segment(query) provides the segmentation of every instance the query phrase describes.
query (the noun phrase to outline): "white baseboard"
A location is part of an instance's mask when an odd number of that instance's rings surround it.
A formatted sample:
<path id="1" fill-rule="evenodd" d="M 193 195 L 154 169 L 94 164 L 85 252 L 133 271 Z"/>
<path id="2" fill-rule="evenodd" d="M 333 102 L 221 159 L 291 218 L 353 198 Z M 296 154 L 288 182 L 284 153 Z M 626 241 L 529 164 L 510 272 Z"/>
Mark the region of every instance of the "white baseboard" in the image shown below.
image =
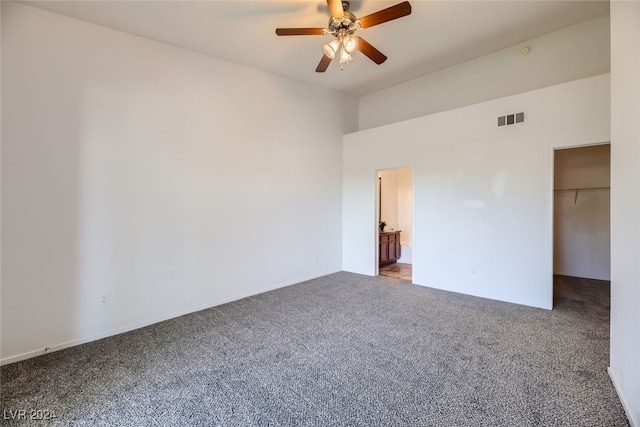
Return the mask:
<path id="1" fill-rule="evenodd" d="M 612 374 L 611 367 L 608 367 L 607 370 L 608 374 L 616 392 L 622 405 L 626 415 L 631 427 L 640 427 L 634 420 L 632 416 L 631 408 L 626 401 L 613 375 Z"/>
<path id="2" fill-rule="evenodd" d="M 319 276 L 301 278 L 274 286 L 253 292 L 249 292 L 218 300 L 205 304 L 171 313 L 167 315 L 138 322 L 92 335 L 53 345 L 44 349 L 35 350 L 12 356 L 0 359 L 0 366 L 6 365 L 64 349 L 127 332 L 185 315 L 249 297 L 292 285 L 339 272 L 340 270 L 326 272 Z"/>

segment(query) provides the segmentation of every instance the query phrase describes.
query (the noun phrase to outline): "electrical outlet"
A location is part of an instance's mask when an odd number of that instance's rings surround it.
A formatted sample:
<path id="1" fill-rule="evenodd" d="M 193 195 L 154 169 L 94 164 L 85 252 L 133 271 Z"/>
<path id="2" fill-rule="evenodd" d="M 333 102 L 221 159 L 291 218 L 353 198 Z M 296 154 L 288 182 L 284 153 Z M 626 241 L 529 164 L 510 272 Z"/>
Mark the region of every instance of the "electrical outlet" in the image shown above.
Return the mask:
<path id="1" fill-rule="evenodd" d="M 109 305 L 110 300 L 109 299 L 109 295 L 107 294 L 103 294 L 100 299 L 100 306 L 105 306 Z"/>

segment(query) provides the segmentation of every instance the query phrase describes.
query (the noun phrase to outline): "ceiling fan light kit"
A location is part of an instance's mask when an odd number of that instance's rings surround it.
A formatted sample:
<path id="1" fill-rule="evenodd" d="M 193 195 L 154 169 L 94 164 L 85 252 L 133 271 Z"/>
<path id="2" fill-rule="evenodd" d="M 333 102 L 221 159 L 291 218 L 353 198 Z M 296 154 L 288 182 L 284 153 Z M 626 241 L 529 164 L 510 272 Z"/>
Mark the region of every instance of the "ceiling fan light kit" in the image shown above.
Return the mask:
<path id="1" fill-rule="evenodd" d="M 351 54 L 356 50 L 357 46 L 357 40 L 350 36 L 345 36 L 332 40 L 330 43 L 323 45 L 323 53 L 331 59 L 335 58 L 338 53 L 339 55 L 339 60 L 340 64 L 349 63 L 353 58 Z"/>
<path id="2" fill-rule="evenodd" d="M 324 72 L 334 58 L 338 57 L 342 68 L 342 64 L 347 63 L 353 60 L 352 53 L 358 50 L 374 62 L 379 65 L 386 61 L 387 57 L 361 37 L 353 36 L 357 31 L 363 29 L 409 15 L 411 11 L 411 4 L 406 1 L 358 19 L 349 10 L 349 1 L 327 0 L 331 15 L 327 28 L 278 28 L 275 33 L 279 36 L 304 35 L 320 35 L 331 34 L 335 39 L 323 46 L 323 56 L 315 72 Z"/>

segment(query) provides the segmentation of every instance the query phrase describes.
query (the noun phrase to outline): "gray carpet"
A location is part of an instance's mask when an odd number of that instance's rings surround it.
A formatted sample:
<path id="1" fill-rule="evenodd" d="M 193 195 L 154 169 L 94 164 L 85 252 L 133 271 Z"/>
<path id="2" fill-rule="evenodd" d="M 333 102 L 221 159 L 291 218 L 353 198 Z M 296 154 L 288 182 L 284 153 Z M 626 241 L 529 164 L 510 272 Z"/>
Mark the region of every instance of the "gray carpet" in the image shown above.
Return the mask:
<path id="1" fill-rule="evenodd" d="M 373 278 L 348 273 L 339 273 L 209 309 L 128 333 L 1 367 L 3 425 L 170 426 L 303 426 L 307 425 L 412 426 L 629 426 L 607 374 L 609 333 L 609 284 L 604 282 L 558 277 L 553 312 L 420 287 L 401 280 L 381 276 Z M 20 409 L 54 412 L 56 418 L 45 422 L 6 419 Z"/>

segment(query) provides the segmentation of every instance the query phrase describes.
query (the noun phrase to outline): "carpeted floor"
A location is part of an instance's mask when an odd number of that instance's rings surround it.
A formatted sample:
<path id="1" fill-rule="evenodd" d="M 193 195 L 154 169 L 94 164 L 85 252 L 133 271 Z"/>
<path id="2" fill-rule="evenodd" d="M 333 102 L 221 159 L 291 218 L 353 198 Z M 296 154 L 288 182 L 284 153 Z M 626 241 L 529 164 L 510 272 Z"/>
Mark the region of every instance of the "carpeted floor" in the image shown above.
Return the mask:
<path id="1" fill-rule="evenodd" d="M 227 304 L 130 332 L 10 365 L 1 368 L 3 425 L 153 426 L 304 426 L 308 425 L 413 426 L 629 426 L 607 374 L 609 333 L 609 283 L 557 278 L 555 309 L 548 311 L 435 290 L 381 276 L 372 278 L 348 273 L 339 273 Z M 45 422 L 11 419 L 20 410 L 26 410 L 26 418 L 52 412 L 56 417 Z"/>

